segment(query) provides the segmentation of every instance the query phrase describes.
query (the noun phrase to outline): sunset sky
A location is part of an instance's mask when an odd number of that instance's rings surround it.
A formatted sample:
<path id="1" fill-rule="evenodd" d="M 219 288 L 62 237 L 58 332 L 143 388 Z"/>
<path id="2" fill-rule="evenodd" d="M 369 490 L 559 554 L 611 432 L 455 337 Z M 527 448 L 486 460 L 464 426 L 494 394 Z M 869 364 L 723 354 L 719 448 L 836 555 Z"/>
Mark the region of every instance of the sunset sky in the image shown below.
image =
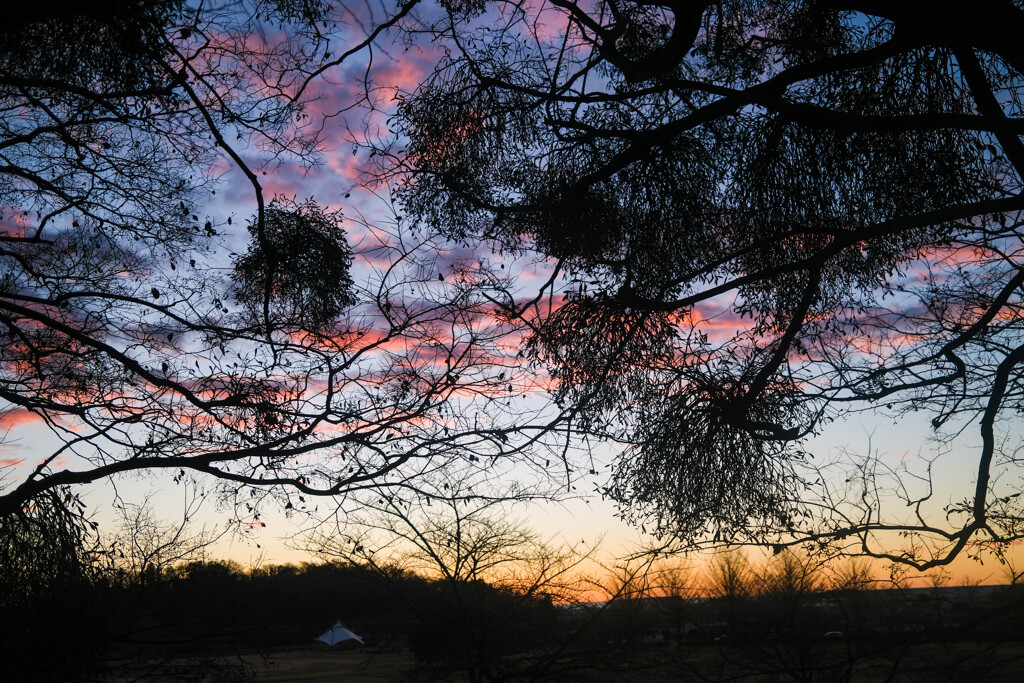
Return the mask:
<path id="1" fill-rule="evenodd" d="M 324 74 L 315 83 L 317 99 L 307 125 L 323 127 L 326 144 L 321 165 L 308 169 L 292 163 L 269 167 L 260 178 L 266 197 L 310 198 L 343 212 L 348 239 L 357 251 L 352 273 L 357 282 L 368 281 L 381 266 L 372 247 L 380 240 L 393 239 L 393 226 L 401 222 L 402 207 L 394 204 L 388 186 L 370 182 L 378 161 L 370 152 L 394 135 L 388 123 L 399 96 L 413 92 L 435 66 L 441 46 L 424 40 L 410 45 L 385 34 L 371 52 L 365 50 Z M 935 492 L 925 512 L 941 522 L 944 504 L 971 496 L 980 441 L 975 428 L 967 428 L 946 443 L 935 442 L 928 416 L 911 414 L 898 419 L 868 410 L 829 424 L 806 445 L 816 464 L 828 467 L 829 476 L 843 478 L 844 464 L 876 453 L 882 466 L 910 474 L 903 479 L 913 487 L 931 466 Z M 517 506 L 512 511 L 544 535 L 591 543 L 602 537 L 606 557 L 621 555 L 650 538 L 616 518 L 615 506 L 599 497 L 616 451 L 605 444 L 592 452 L 594 475 L 584 471 L 573 478 L 565 501 Z M 248 533 L 225 536 L 213 554 L 248 564 L 260 561 L 266 563 L 300 562 L 313 559 L 288 540 L 310 523 L 303 515 L 288 516 L 268 505 L 262 518 L 267 526 L 253 527 Z M 102 529 L 117 525 L 111 508 L 117 494 L 126 502 L 138 502 L 151 493 L 154 506 L 171 521 L 179 514 L 188 491 L 166 474 L 125 475 L 88 486 L 85 497 Z M 248 239 L 245 226 L 255 210 L 252 189 L 238 171 L 226 162 L 201 215 L 221 227 L 219 239 L 227 252 L 244 253 Z M 7 434 L 0 446 L 0 462 L 23 472 L 34 466 L 39 453 L 51 453 L 59 444 L 37 417 L 17 408 L 3 415 L 0 426 Z M 440 279 L 450 272 L 455 260 L 507 260 L 507 273 L 518 277 L 524 292 L 546 278 L 548 264 L 492 253 L 472 254 L 453 243 L 437 253 Z M 744 324 L 730 309 L 728 300 L 716 300 L 695 310 L 712 340 L 727 337 Z M 981 565 L 962 556 L 953 566 L 953 582 L 965 579 L 997 584 L 1005 578 L 991 562 Z M 347 43 L 333 48 L 340 54 L 364 38 L 370 5 L 352 5 Z M 228 507 L 209 500 L 194 523 L 219 526 L 234 515 Z M 1004 424 L 1008 444 L 1021 441 L 1019 424 Z M 430 23 L 429 6 L 409 22 Z M 55 469 L 76 467 L 72 457 L 54 463 Z M 332 502 L 326 498 L 310 504 L 329 511 Z M 555 29 L 541 21 L 534 26 L 539 33 Z M 955 435 L 958 425 L 946 425 L 944 434 Z M 540 392 L 542 385 L 524 389 L 523 393 Z M 394 149 L 402 149 L 403 139 L 393 139 Z M 258 158 L 255 150 L 244 152 L 252 159 Z M 895 497 L 890 505 L 903 505 Z M 524 469 L 524 479 L 534 474 Z"/>

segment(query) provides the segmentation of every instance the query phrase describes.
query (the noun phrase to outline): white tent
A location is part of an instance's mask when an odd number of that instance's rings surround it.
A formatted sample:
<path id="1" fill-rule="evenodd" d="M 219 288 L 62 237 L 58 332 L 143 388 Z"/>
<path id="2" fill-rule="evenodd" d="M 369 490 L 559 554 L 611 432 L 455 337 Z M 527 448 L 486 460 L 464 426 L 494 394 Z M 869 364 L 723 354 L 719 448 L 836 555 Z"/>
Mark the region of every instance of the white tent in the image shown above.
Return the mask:
<path id="1" fill-rule="evenodd" d="M 364 645 L 362 638 L 357 635 L 346 627 L 339 618 L 334 626 L 316 639 L 318 641 L 330 646 L 334 646 L 345 641 L 354 640 Z"/>

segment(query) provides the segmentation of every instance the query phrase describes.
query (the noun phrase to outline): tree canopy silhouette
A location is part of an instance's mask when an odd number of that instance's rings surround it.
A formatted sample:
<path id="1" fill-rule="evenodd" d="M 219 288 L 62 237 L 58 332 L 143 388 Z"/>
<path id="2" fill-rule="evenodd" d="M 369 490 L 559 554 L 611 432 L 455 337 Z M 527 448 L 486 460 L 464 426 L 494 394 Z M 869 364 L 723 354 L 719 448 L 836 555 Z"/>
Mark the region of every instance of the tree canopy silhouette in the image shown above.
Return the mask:
<path id="1" fill-rule="evenodd" d="M 1020 537 L 1019 477 L 997 477 L 1018 467 L 1013 444 L 999 429 L 1022 408 L 1021 221 L 1024 156 L 1020 96 L 1024 63 L 1017 36 L 1024 23 L 1020 3 L 787 1 L 678 2 L 549 0 L 545 2 L 450 2 L 433 29 L 448 51 L 431 76 L 399 103 L 398 120 L 406 136 L 381 149 L 393 162 L 382 171 L 402 180 L 402 200 L 424 227 L 458 239 L 489 241 L 511 251 L 543 253 L 554 262 L 551 278 L 571 283 L 551 315 L 538 315 L 532 301 L 504 297 L 506 314 L 530 323 L 529 351 L 554 377 L 553 398 L 574 415 L 576 429 L 626 445 L 606 491 L 630 518 L 687 544 L 706 540 L 787 544 L 810 540 L 924 566 L 946 563 L 977 541 L 1009 542 Z M 933 489 L 882 478 L 884 464 L 867 458 L 844 479 L 821 477 L 804 444 L 834 419 L 865 408 L 900 414 L 924 410 L 940 438 L 974 429 L 980 438 L 975 482 L 963 500 L 923 512 Z M 884 511 L 887 497 L 899 500 L 897 516 Z"/>
<path id="2" fill-rule="evenodd" d="M 17 515 L 41 494 L 129 472 L 164 470 L 180 478 L 213 476 L 249 524 L 259 524 L 259 501 L 273 495 L 287 511 L 311 505 L 308 495 L 341 495 L 367 487 L 414 487 L 414 474 L 456 462 L 477 463 L 527 452 L 545 435 L 558 434 L 557 415 L 534 421 L 536 411 L 520 401 L 528 378 L 505 339 L 517 324 L 492 317 L 488 285 L 459 274 L 457 247 L 434 235 L 410 233 L 395 215 L 369 226 L 338 211 L 342 197 L 297 198 L 267 191 L 274 169 L 321 165 L 328 139 L 324 122 L 340 110 L 369 111 L 378 99 L 370 78 L 354 78 L 354 89 L 324 92 L 321 74 L 371 69 L 373 44 L 398 27 L 416 3 L 382 3 L 362 16 L 330 3 L 286 0 L 203 4 L 109 0 L 91 4 L 60 2 L 0 26 L 0 414 L 9 424 L 32 420 L 55 436 L 53 450 L 24 459 L 4 458 L 0 515 Z M 231 201 L 216 205 L 215 192 L 227 185 Z"/>
<path id="3" fill-rule="evenodd" d="M 927 567 L 980 547 L 1000 548 L 1021 536 L 1017 458 L 1005 418 L 1021 408 L 1020 180 L 1024 167 L 1019 98 L 1024 57 L 1017 43 L 1024 12 L 1016 3 L 786 1 L 678 2 L 381 2 L 365 14 L 327 2 L 247 0 L 220 5 L 108 0 L 85 7 L 63 1 L 0 27 L 0 397 L 7 420 L 34 418 L 50 429 L 59 444 L 32 463 L 7 460 L 0 514 L 16 514 L 40 494 L 126 472 L 155 469 L 215 476 L 257 524 L 260 499 L 273 494 L 286 509 L 301 508 L 309 495 L 345 495 L 382 486 L 415 492 L 418 475 L 458 463 L 520 462 L 543 477 L 556 462 L 570 483 L 579 471 L 571 453 L 603 439 L 623 447 L 605 490 L 629 518 L 679 542 L 819 543 Z M 806 441 L 838 417 L 869 409 L 927 414 L 939 438 L 977 433 L 976 477 L 963 499 L 935 507 L 928 468 L 890 467 L 868 454 L 838 478 L 809 457 Z M 366 138 L 344 137 L 379 160 L 378 177 L 396 190 L 394 219 L 367 224 L 337 212 L 338 197 L 303 200 L 266 191 L 264 174 L 282 164 L 318 165 L 330 140 L 325 121 L 353 111 L 367 121 Z M 412 46 L 426 36 L 441 57 L 431 75 L 396 100 L 390 138 L 374 140 L 373 121 L 387 106 L 372 56 L 378 43 Z M 225 172 L 250 193 L 244 218 L 206 213 Z M 341 74 L 359 87 L 332 89 L 331 74 Z"/>

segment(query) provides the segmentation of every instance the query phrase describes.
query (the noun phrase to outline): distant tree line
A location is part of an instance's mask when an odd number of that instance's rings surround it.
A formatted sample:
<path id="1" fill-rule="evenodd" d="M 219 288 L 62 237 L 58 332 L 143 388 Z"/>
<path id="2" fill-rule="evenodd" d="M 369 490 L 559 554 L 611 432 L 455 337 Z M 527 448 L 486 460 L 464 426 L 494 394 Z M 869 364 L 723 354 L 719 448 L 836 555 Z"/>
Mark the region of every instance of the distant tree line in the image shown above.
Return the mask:
<path id="1" fill-rule="evenodd" d="M 473 681 L 584 680 L 729 680 L 764 674 L 779 680 L 851 680 L 863 675 L 911 676 L 941 669 L 947 672 L 1001 671 L 1018 660 L 1024 599 L 1020 586 L 907 587 L 902 581 L 863 582 L 863 573 L 846 569 L 830 574 L 789 556 L 758 565 L 736 555 L 715 560 L 703 570 L 674 564 L 607 573 L 600 582 L 581 578 L 590 599 L 562 604 L 477 580 L 456 582 L 425 578 L 397 568 L 382 570 L 341 562 L 270 565 L 248 569 L 229 561 L 194 561 L 140 574 L 109 569 L 72 582 L 44 583 L 23 600 L 16 620 L 4 620 L 4 636 L 17 645 L 5 658 L 4 672 L 37 680 L 66 680 L 99 677 L 119 663 L 159 663 L 184 658 L 218 658 L 312 648 L 314 639 L 340 618 L 366 641 L 358 649 L 407 656 L 411 680 L 443 680 L 461 676 Z"/>
<path id="2" fill-rule="evenodd" d="M 800 680 L 844 680 L 866 675 L 903 673 L 908 665 L 926 671 L 932 658 L 951 671 L 979 670 L 979 658 L 994 671 L 1015 660 L 1024 607 L 1019 568 L 1005 556 L 1004 576 L 1011 586 L 981 587 L 970 585 L 947 587 L 948 575 L 937 571 L 915 582 L 898 562 L 885 575 L 861 557 L 841 564 L 783 547 L 758 559 L 738 551 L 720 552 L 701 565 L 647 551 L 610 563 L 598 560 L 596 543 L 561 544 L 544 539 L 511 516 L 507 500 L 467 496 L 473 481 L 441 477 L 432 480 L 434 496 L 418 505 L 385 496 L 348 517 L 341 533 L 321 521 L 305 539 L 318 561 L 246 568 L 234 562 L 203 559 L 211 536 L 184 519 L 179 525 L 154 519 L 146 506 L 123 505 L 123 525 L 116 537 L 103 539 L 75 510 L 81 507 L 72 494 L 9 519 L 0 545 L 2 634 L 13 647 L 3 661 L 5 674 L 33 680 L 68 680 L 98 677 L 120 665 L 136 671 L 189 657 L 223 658 L 309 647 L 339 617 L 364 639 L 366 651 L 404 657 L 411 677 L 431 681 L 460 677 L 472 681 L 664 679 L 665 675 L 721 680 L 750 675 L 769 675 Z M 68 656 L 50 657 L 55 647 Z"/>

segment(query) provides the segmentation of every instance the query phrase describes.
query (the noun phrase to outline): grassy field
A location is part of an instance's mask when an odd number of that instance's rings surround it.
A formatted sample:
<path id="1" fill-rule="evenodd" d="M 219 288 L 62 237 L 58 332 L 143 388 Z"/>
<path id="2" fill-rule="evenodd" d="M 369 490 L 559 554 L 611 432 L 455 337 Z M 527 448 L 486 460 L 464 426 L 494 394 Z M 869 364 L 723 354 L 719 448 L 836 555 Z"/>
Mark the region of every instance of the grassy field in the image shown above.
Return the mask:
<path id="1" fill-rule="evenodd" d="M 679 650 L 637 648 L 630 657 L 601 667 L 600 661 L 580 659 L 569 654 L 555 663 L 546 680 L 562 680 L 563 675 L 578 681 L 610 682 L 615 681 L 742 681 L 746 683 L 777 683 L 788 681 L 879 683 L 948 682 L 983 680 L 987 683 L 1017 683 L 1024 673 L 1024 642 L 988 642 L 970 641 L 966 642 L 903 644 L 896 642 L 855 646 L 845 642 L 820 643 L 810 646 L 723 643 L 692 646 Z M 408 652 L 337 651 L 305 649 L 290 649 L 258 655 L 174 659 L 124 662 L 104 683 L 122 683 L 148 681 L 163 683 L 388 683 L 406 680 L 417 664 Z M 452 672 L 445 680 L 465 680 L 464 674 Z M 433 680 L 422 673 L 417 680 Z"/>
<path id="2" fill-rule="evenodd" d="M 414 663 L 412 656 L 407 653 L 375 653 L 302 650 L 291 650 L 249 660 L 255 675 L 253 680 L 263 683 L 310 683 L 322 681 L 342 681 L 346 683 L 388 683 L 399 680 L 407 673 Z"/>
<path id="3" fill-rule="evenodd" d="M 151 681 L 155 683 L 289 683 L 339 682 L 350 683 L 389 683 L 403 679 L 415 662 L 409 653 L 377 653 L 362 651 L 338 651 L 303 649 L 277 651 L 262 655 L 135 660 L 113 664 L 113 674 L 103 679 L 105 683 L 122 683 Z"/>

